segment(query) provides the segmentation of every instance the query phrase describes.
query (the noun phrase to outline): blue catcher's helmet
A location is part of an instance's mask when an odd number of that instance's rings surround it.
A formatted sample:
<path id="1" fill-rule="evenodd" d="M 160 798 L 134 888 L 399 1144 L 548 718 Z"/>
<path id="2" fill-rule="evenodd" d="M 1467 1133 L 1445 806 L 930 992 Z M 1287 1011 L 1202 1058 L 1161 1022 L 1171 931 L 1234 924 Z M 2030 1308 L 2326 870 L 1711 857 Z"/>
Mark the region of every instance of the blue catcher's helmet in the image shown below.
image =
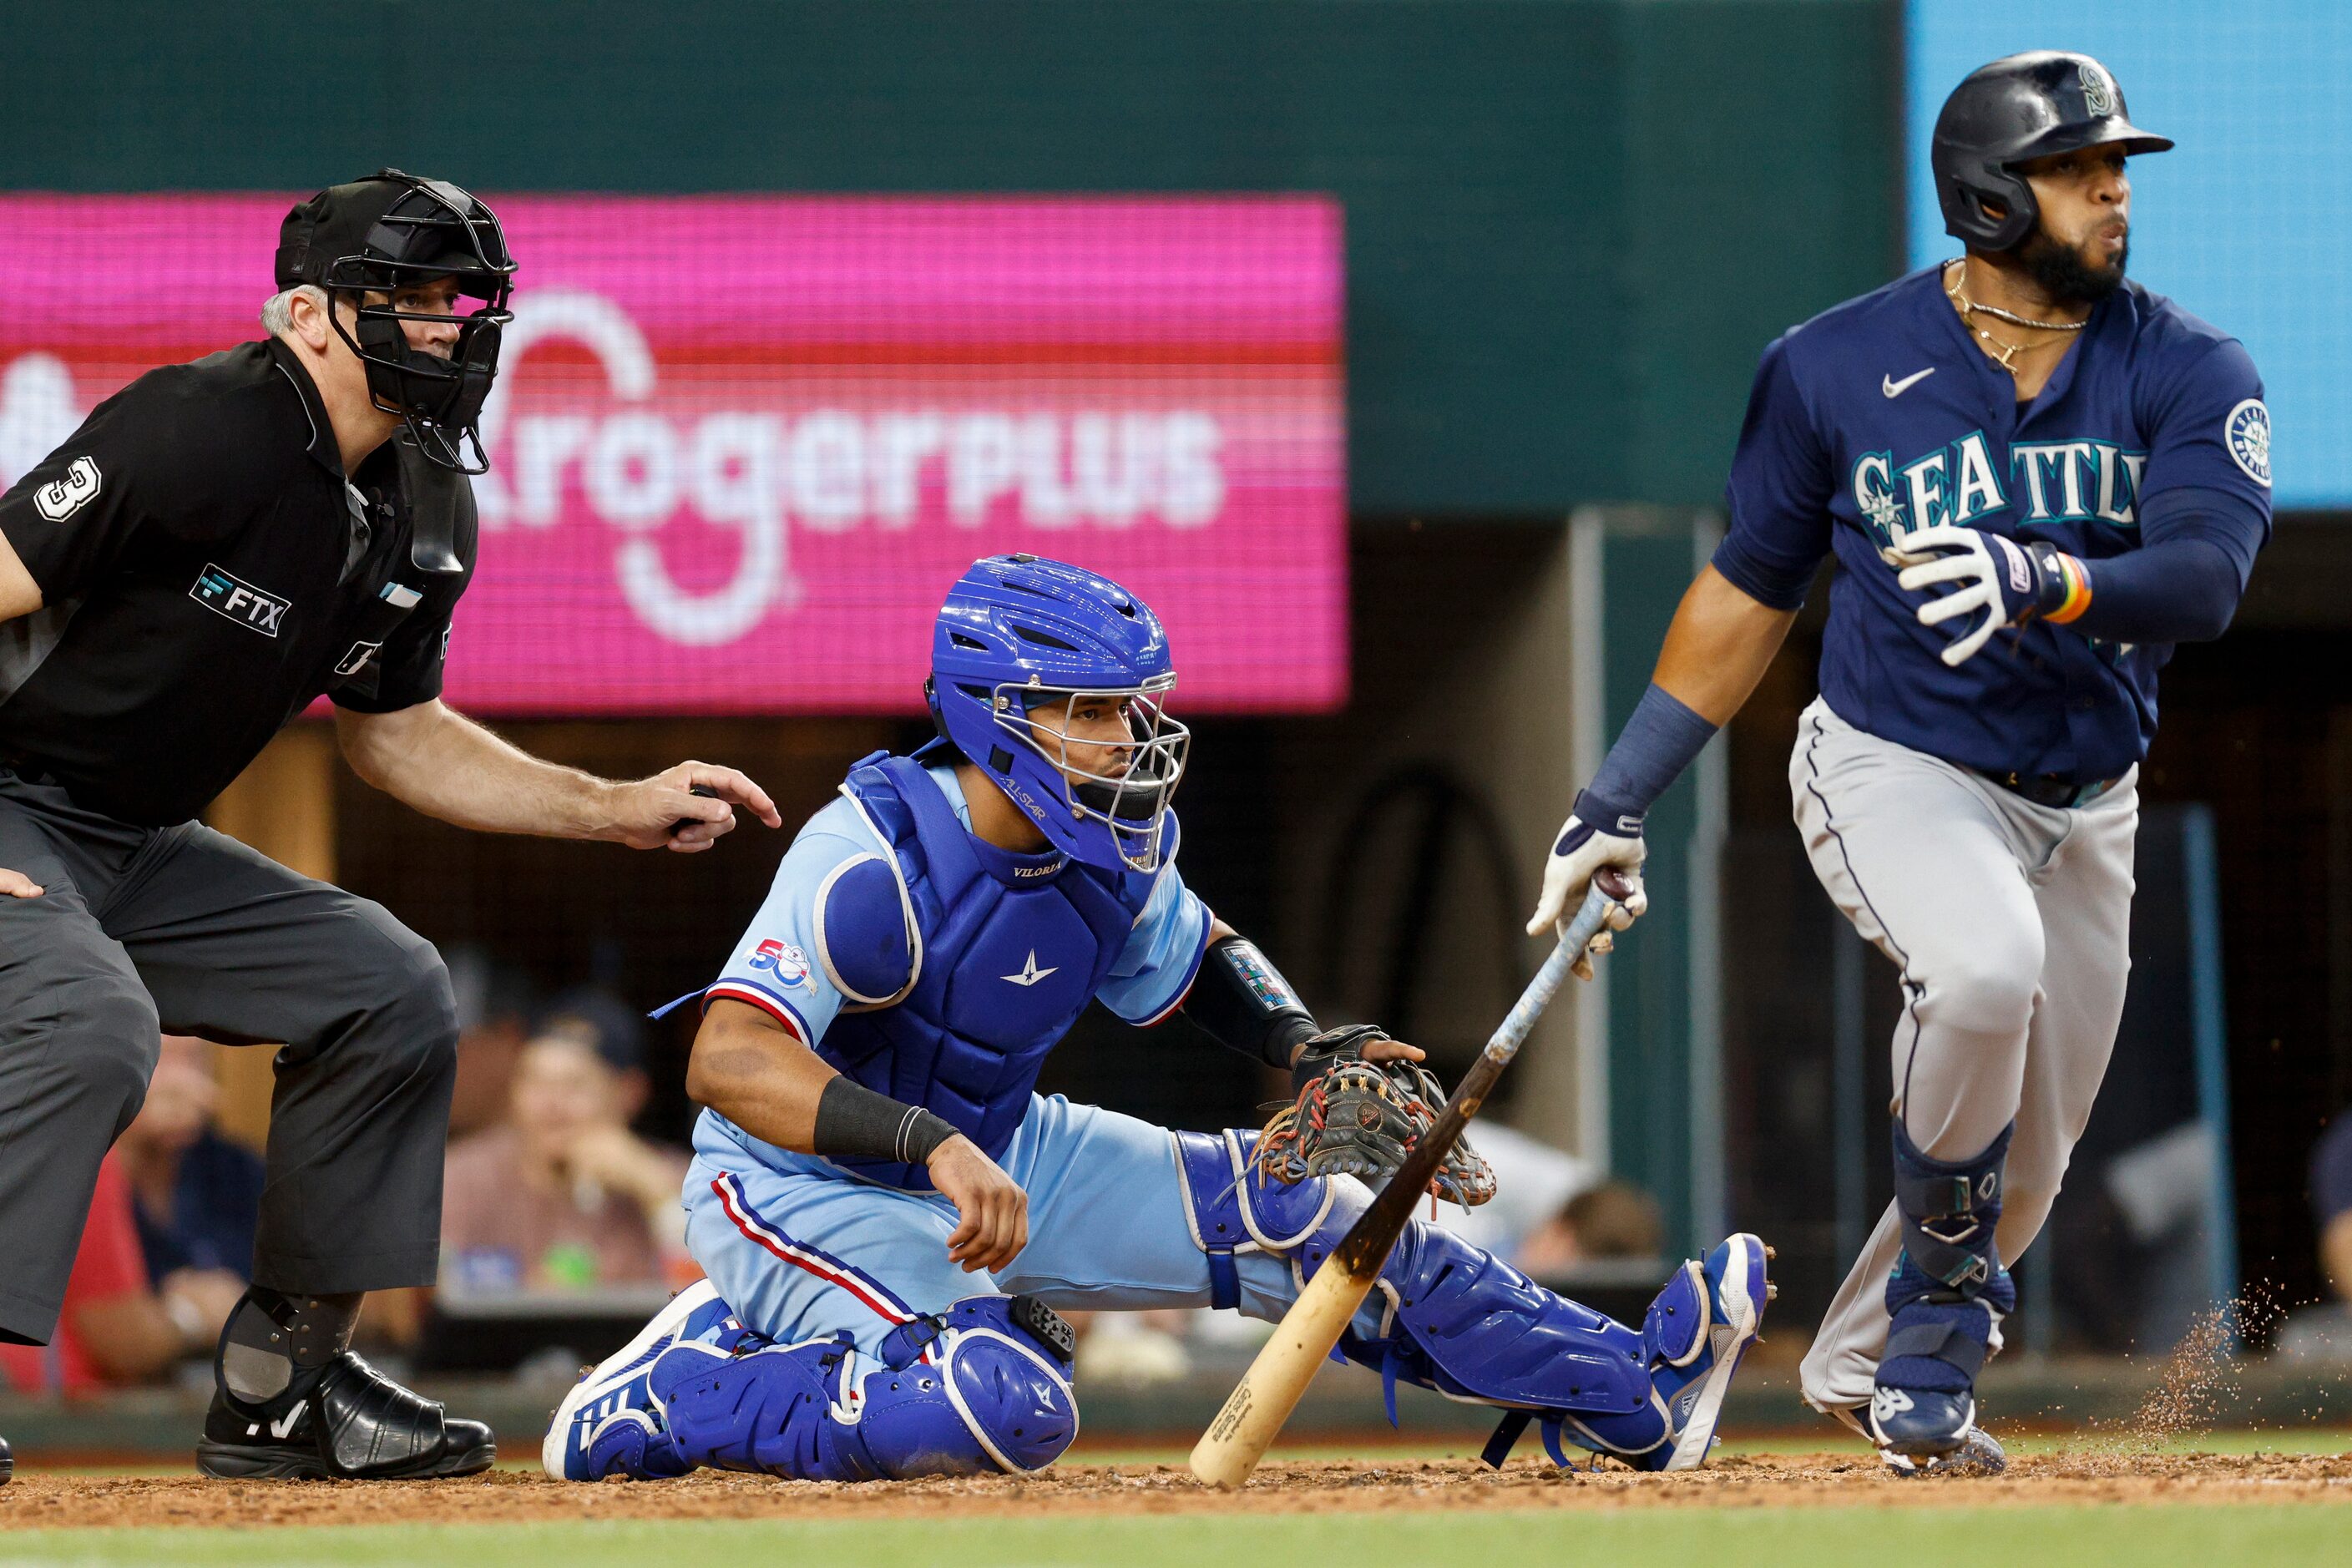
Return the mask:
<path id="1" fill-rule="evenodd" d="M 992 780 L 1065 854 L 1102 869 L 1151 871 L 1160 863 L 1169 805 L 1184 770 L 1190 731 L 1166 716 L 1165 699 L 1175 681 L 1165 630 L 1151 610 L 1114 582 L 1079 568 L 1024 553 L 977 560 L 952 588 L 938 616 L 928 697 L 940 732 Z M 1124 742 L 1068 734 L 1064 724 L 1075 698 L 1116 698 L 1127 723 Z"/>

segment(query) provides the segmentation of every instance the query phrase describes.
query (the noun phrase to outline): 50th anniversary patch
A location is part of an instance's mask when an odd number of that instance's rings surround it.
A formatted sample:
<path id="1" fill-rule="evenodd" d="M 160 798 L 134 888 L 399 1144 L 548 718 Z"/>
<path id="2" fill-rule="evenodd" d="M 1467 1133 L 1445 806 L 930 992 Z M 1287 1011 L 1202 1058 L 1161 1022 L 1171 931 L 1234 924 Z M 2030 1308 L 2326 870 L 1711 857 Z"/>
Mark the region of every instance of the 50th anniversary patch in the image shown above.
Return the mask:
<path id="1" fill-rule="evenodd" d="M 209 563 L 190 590 L 190 596 L 205 606 L 247 628 L 274 638 L 278 636 L 283 616 L 291 603 L 242 580 Z"/>

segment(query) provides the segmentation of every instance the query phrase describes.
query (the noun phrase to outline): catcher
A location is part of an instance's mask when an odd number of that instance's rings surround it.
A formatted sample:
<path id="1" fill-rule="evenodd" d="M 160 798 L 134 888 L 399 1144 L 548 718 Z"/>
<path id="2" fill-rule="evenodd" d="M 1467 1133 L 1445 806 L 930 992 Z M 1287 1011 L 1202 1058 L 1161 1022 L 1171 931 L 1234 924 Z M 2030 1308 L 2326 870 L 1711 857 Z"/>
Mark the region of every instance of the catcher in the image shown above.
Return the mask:
<path id="1" fill-rule="evenodd" d="M 796 838 L 748 933 L 703 999 L 688 1089 L 704 1105 L 686 1191 L 690 1249 L 709 1278 L 681 1295 L 564 1399 L 544 1442 L 544 1467 L 559 1479 L 670 1479 L 704 1466 L 827 1481 L 1040 1469 L 1076 1436 L 1071 1332 L 1055 1310 L 1216 1306 L 1277 1320 L 1369 1200 L 1355 1176 L 1390 1173 L 1441 1097 L 1412 1047 L 1364 1026 L 1322 1032 L 1276 970 L 1183 887 L 1171 799 L 1190 742 L 1165 706 L 1175 674 L 1159 620 L 1117 584 L 1078 569 L 1018 554 L 981 560 L 956 584 L 936 621 L 929 700 L 940 736 L 911 756 L 869 755 Z M 1531 1421 L 1560 1464 L 1568 1444 L 1652 1470 L 1703 1462 L 1725 1392 L 1769 1299 L 1762 1244 L 1741 1235 L 1675 1271 L 1637 1330 L 1560 1298 L 1442 1228 L 1412 1225 L 1340 1349 L 1394 1384 L 1400 1379 L 1507 1411 L 1487 1456 L 1497 1464 Z M 1301 1093 L 1271 1132 L 1178 1133 L 1032 1089 L 1043 1059 L 1091 999 L 1150 1025 L 1180 1012 L 1223 1045 L 1295 1073 Z M 1463 1154 L 1437 1183 L 1472 1202 L 1493 1188 L 1475 1156 Z"/>

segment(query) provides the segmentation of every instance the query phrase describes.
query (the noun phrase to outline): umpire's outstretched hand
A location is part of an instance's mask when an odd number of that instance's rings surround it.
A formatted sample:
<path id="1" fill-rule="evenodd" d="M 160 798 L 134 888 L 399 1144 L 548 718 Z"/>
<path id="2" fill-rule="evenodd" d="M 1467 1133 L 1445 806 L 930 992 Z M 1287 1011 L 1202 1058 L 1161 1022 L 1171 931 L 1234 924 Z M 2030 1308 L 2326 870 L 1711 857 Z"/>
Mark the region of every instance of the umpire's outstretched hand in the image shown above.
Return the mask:
<path id="1" fill-rule="evenodd" d="M 687 854 L 707 849 L 736 826 L 734 805 L 741 805 L 771 829 L 782 826 L 782 817 L 768 795 L 747 776 L 733 769 L 688 761 L 646 779 L 614 785 L 610 836 L 635 849 L 666 848 Z"/>

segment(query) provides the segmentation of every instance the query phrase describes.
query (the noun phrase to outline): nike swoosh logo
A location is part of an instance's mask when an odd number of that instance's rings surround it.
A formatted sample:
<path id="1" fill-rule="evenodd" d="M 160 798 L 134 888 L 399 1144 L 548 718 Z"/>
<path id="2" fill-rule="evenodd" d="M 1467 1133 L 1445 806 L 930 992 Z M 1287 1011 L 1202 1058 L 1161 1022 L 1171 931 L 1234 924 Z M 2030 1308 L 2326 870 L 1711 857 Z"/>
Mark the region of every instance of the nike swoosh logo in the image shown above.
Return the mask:
<path id="1" fill-rule="evenodd" d="M 1890 400 L 1897 397 L 1913 385 L 1935 373 L 1935 367 L 1931 366 L 1909 375 L 1898 382 L 1888 375 L 1883 375 L 1882 389 L 1885 396 Z"/>

